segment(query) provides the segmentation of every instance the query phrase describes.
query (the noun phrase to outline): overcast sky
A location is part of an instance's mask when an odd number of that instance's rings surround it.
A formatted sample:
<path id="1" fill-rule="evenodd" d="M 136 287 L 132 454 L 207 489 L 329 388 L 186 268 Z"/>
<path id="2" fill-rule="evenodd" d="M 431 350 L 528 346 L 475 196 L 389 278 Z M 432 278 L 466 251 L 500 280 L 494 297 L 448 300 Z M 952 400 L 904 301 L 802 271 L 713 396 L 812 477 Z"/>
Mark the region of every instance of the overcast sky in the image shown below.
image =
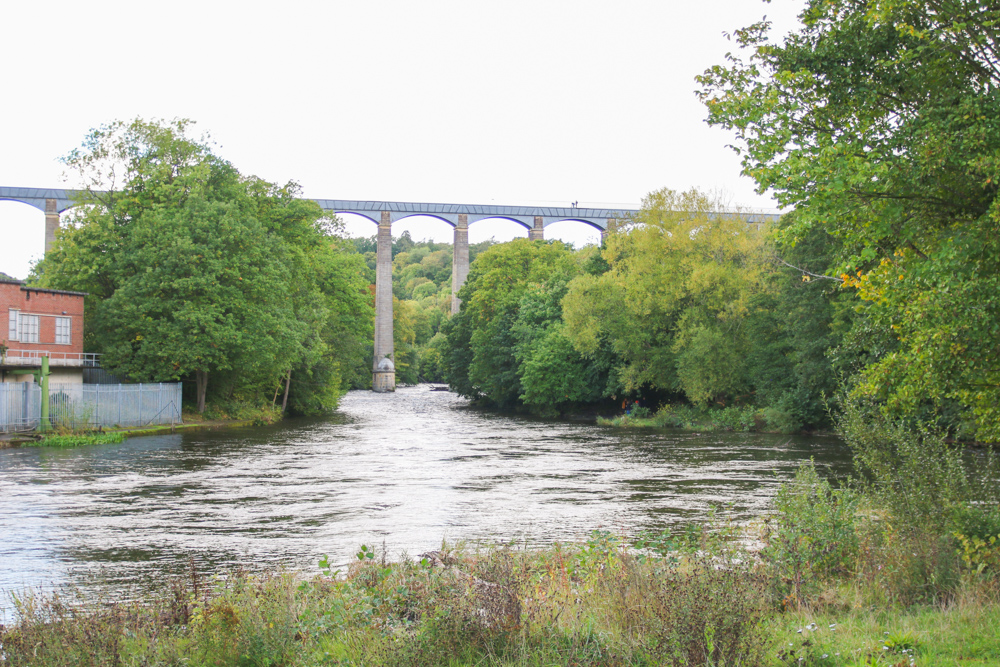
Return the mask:
<path id="1" fill-rule="evenodd" d="M 190 117 L 219 144 L 218 153 L 242 171 L 276 182 L 298 181 L 307 197 L 458 203 L 637 207 L 646 193 L 662 187 L 724 190 L 735 203 L 772 210 L 776 204 L 739 173 L 739 159 L 726 145 L 733 137 L 704 123 L 705 111 L 694 95 L 696 76 L 736 47 L 722 34 L 768 16 L 779 35 L 793 28 L 803 0 L 759 0 L 479 1 L 224 2 L 179 0 L 160 2 L 7 2 L 0 30 L 0 59 L 7 73 L 0 115 L 0 186 L 69 187 L 58 158 L 80 144 L 88 130 L 115 119 Z M 20 203 L 0 202 L 0 270 L 22 279 L 43 249 L 44 215 Z M 415 238 L 451 239 L 450 227 L 433 219 L 410 219 L 394 224 L 394 235 L 408 228 Z M 527 234 L 512 223 L 485 221 L 470 226 L 471 240 Z M 546 236 L 584 242 L 592 232 L 576 222 L 546 228 Z M 354 218 L 349 229 L 356 234 L 374 235 L 375 225 Z"/>

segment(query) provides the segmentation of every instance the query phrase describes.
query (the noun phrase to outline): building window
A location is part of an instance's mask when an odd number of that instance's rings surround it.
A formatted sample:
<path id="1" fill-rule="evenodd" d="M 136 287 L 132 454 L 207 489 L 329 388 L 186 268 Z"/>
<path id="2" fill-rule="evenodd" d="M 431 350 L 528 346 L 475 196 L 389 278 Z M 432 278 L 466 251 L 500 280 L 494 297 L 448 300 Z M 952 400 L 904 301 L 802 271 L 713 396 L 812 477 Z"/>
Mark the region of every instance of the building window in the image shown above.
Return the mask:
<path id="1" fill-rule="evenodd" d="M 21 314 L 19 317 L 19 338 L 22 343 L 39 343 L 39 316 L 35 315 L 27 315 Z"/>
<path id="2" fill-rule="evenodd" d="M 18 325 L 19 315 L 19 311 L 15 309 L 9 309 L 9 315 L 8 340 L 13 341 L 17 341 L 19 337 L 18 335 L 19 329 Z"/>
<path id="3" fill-rule="evenodd" d="M 55 336 L 55 344 L 66 345 L 71 344 L 71 318 L 67 317 L 56 317 Z"/>

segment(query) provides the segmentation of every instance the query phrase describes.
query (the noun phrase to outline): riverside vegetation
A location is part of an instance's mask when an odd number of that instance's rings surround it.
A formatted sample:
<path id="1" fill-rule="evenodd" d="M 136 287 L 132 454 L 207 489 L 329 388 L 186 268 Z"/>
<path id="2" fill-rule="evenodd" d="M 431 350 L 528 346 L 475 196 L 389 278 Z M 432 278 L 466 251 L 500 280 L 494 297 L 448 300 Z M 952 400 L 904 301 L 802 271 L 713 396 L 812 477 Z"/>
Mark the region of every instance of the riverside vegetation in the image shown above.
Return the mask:
<path id="1" fill-rule="evenodd" d="M 997 484 L 1000 462 L 986 449 L 970 460 L 936 432 L 915 433 L 904 424 L 883 419 L 876 428 L 849 409 L 839 425 L 854 450 L 858 479 L 836 488 L 807 463 L 777 494 L 774 511 L 749 526 L 718 521 L 673 532 L 626 536 L 597 530 L 584 542 L 531 550 L 508 545 L 447 547 L 418 557 L 389 560 L 385 551 L 362 546 L 354 562 L 338 571 L 324 558 L 315 576 L 245 571 L 204 581 L 195 570 L 140 602 L 22 593 L 13 598 L 17 616 L 0 633 L 5 664 L 20 665 L 851 665 L 1000 664 L 1000 515 Z"/>
<path id="2" fill-rule="evenodd" d="M 372 335 L 374 311 L 363 259 L 348 242 L 337 236 L 339 222 L 326 217 L 316 203 L 298 198 L 298 186 L 292 182 L 282 186 L 241 174 L 232 164 L 215 155 L 210 140 L 190 137 L 191 121 L 154 122 L 139 120 L 114 122 L 94 130 L 62 160 L 74 178 L 83 204 L 70 210 L 50 252 L 34 268 L 28 282 L 42 287 L 87 291 L 84 346 L 102 355 L 102 364 L 108 371 L 143 382 L 190 381 L 188 399 L 199 413 L 243 419 L 266 418 L 276 404 L 295 414 L 322 414 L 333 408 L 342 392 L 358 382 Z"/>
<path id="3" fill-rule="evenodd" d="M 533 551 L 499 547 L 469 548 L 395 563 L 365 547 L 347 571 L 309 578 L 241 573 L 211 584 L 193 575 L 147 603 L 70 604 L 64 597 L 21 595 L 14 624 L 2 629 L 3 659 L 11 664 L 311 665 L 315 664 L 846 665 L 1000 664 L 1000 467 L 991 444 L 1000 439 L 1000 234 L 1000 68 L 1000 10 L 985 1 L 810 0 L 801 16 L 802 26 L 778 44 L 769 41 L 766 22 L 733 33 L 743 51 L 698 79 L 711 123 L 735 130 L 746 173 L 796 210 L 773 225 L 759 224 L 698 190 L 652 192 L 635 218 L 619 223 L 599 249 L 521 240 L 484 249 L 472 264 L 457 316 L 444 318 L 444 248 L 397 257 L 400 270 L 435 271 L 401 282 L 402 373 L 439 372 L 457 392 L 489 405 L 555 415 L 640 398 L 664 420 L 783 430 L 833 426 L 855 451 L 856 478 L 833 486 L 808 465 L 778 493 L 773 513 L 751 526 L 706 525 L 678 535 L 594 535 L 588 542 Z M 371 325 L 362 245 L 322 236 L 317 211 L 303 213 L 286 190 L 246 179 L 184 143 L 183 160 L 164 162 L 191 176 L 193 198 L 167 174 L 153 179 L 151 215 L 129 208 L 146 199 L 145 175 L 132 180 L 134 196 L 95 205 L 39 266 L 37 279 L 48 286 L 91 290 L 106 303 L 87 330 L 109 332 L 106 354 L 149 376 L 200 376 L 199 404 L 208 367 L 222 401 L 275 394 L 290 368 L 337 393 L 363 344 L 333 345 L 338 327 Z M 216 253 L 199 257 L 211 271 L 177 266 L 179 296 L 218 286 L 241 305 L 220 327 L 197 328 L 213 318 L 182 318 L 159 339 L 150 323 L 174 316 L 153 309 L 164 280 L 135 269 L 192 257 L 188 252 L 160 258 L 147 239 L 163 230 L 180 248 L 193 239 Z M 217 332 L 223 347 L 240 344 L 240 319 L 274 324 L 261 341 L 286 356 L 243 367 L 209 350 L 152 372 L 172 345 Z M 192 232 L 203 211 L 239 232 L 223 241 L 242 250 L 241 237 L 261 241 L 243 264 L 222 262 L 222 249 Z M 328 261 L 337 290 L 294 291 L 297 264 L 270 263 L 284 257 Z M 106 266 L 93 266 L 86 242 L 101 246 L 108 238 L 129 251 Z M 202 193 L 198 173 L 238 194 L 236 209 Z M 157 129 L 139 125 L 140 145 L 161 146 Z M 163 213 L 179 191 L 186 213 Z M 133 220 L 142 220 L 135 238 L 117 239 Z M 312 239 L 318 255 L 296 249 L 299 238 Z"/>

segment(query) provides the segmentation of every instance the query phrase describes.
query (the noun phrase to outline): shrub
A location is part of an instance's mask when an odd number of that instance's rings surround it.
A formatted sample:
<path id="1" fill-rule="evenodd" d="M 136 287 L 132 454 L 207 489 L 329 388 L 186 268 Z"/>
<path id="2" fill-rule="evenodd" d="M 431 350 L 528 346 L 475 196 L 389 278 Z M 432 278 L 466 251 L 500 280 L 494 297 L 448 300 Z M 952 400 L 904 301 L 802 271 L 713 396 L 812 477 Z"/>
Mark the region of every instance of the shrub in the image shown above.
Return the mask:
<path id="1" fill-rule="evenodd" d="M 799 468 L 794 479 L 780 488 L 775 501 L 776 513 L 766 524 L 766 546 L 761 555 L 771 569 L 773 590 L 779 594 L 784 605 L 799 605 L 818 592 L 821 584 L 835 574 L 844 574 L 852 571 L 859 545 L 856 527 L 859 496 L 849 488 L 834 488 L 818 474 L 813 461 Z"/>
<path id="2" fill-rule="evenodd" d="M 961 550 L 970 569 L 979 555 L 978 541 L 988 542 L 992 530 L 1000 531 L 1000 466 L 992 449 L 974 453 L 947 439 L 945 433 L 927 426 L 887 418 L 871 406 L 848 398 L 836 423 L 854 453 L 855 467 L 862 476 L 859 487 L 870 509 L 862 537 L 863 546 L 858 567 L 861 578 L 886 600 L 904 604 L 922 601 L 935 601 L 952 597 L 960 584 Z"/>

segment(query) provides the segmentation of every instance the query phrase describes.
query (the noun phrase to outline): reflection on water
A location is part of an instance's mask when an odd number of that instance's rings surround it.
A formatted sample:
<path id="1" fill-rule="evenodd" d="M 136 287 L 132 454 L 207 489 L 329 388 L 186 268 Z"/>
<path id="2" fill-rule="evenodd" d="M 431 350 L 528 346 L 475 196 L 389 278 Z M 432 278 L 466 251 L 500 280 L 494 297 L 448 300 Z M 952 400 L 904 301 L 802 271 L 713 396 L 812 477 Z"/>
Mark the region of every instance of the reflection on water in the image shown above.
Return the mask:
<path id="1" fill-rule="evenodd" d="M 322 553 L 344 563 L 361 543 L 387 544 L 391 551 L 419 552 L 438 546 L 442 539 L 516 541 L 536 544 L 579 538 L 598 526 L 627 533 L 702 518 L 713 505 L 729 504 L 739 518 L 764 511 L 778 484 L 809 456 L 837 475 L 849 468 L 849 454 L 837 438 L 739 434 L 697 434 L 674 431 L 623 431 L 586 424 L 535 420 L 476 411 L 455 395 L 421 386 L 390 393 L 350 392 L 335 415 L 321 420 L 294 421 L 271 427 L 133 438 L 123 444 L 67 450 L 28 448 L 0 451 L 0 590 L 78 581 L 99 572 L 104 580 L 135 584 L 183 570 L 193 558 L 202 570 L 221 571 L 235 565 L 282 565 L 311 572 Z"/>

